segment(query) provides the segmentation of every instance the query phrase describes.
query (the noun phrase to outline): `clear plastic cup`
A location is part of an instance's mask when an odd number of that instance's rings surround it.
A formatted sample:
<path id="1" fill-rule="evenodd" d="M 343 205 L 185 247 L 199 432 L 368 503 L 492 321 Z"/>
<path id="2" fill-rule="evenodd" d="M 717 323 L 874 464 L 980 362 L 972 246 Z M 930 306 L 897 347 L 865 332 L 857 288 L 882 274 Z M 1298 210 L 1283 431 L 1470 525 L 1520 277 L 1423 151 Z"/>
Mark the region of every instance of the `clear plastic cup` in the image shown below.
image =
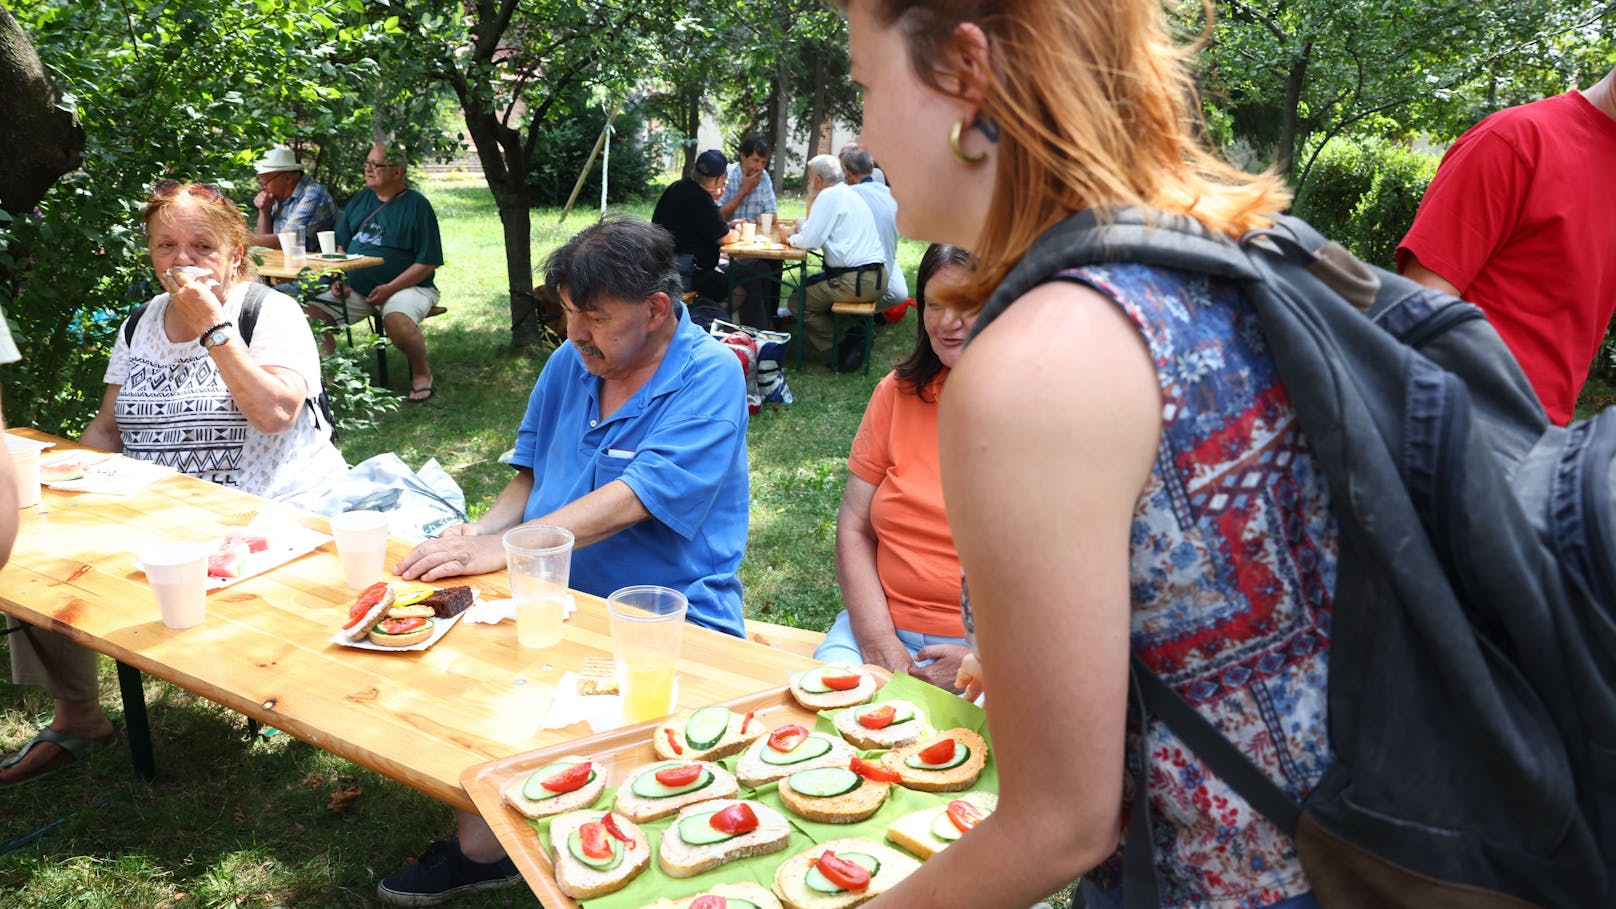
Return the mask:
<path id="1" fill-rule="evenodd" d="M 388 516 L 381 512 L 360 510 L 341 513 L 329 519 L 347 585 L 350 589 L 363 589 L 381 579 L 383 575 L 388 534 Z"/>
<path id="2" fill-rule="evenodd" d="M 751 242 L 756 236 L 758 225 L 750 221 L 740 223 L 740 238 L 742 242 Z"/>
<path id="3" fill-rule="evenodd" d="M 617 663 L 624 722 L 635 723 L 658 718 L 672 712 L 673 686 L 688 602 L 683 592 L 654 585 L 640 585 L 617 589 L 607 599 L 610 633 L 614 657 Z"/>
<path id="4" fill-rule="evenodd" d="M 207 564 L 210 549 L 202 544 L 189 542 L 174 542 L 159 545 L 143 552 L 140 557 L 141 566 L 156 597 L 163 625 L 171 629 L 185 629 L 200 625 L 205 619 Z"/>
<path id="5" fill-rule="evenodd" d="M 280 232 L 278 235 L 283 253 L 283 259 L 287 262 L 291 262 L 304 259 L 306 255 L 305 250 L 303 233 L 301 229 L 294 229 Z"/>
<path id="6" fill-rule="evenodd" d="M 11 448 L 9 442 L 11 437 L 7 435 L 9 452 L 14 465 L 19 508 L 27 508 L 39 505 L 41 500 L 40 449 L 32 446 L 19 446 Z"/>
<path id="7" fill-rule="evenodd" d="M 574 543 L 574 535 L 565 528 L 547 525 L 523 525 L 506 532 L 502 539 L 506 554 L 512 598 L 515 603 L 518 644 L 526 648 L 543 648 L 555 646 L 562 641 L 564 613 L 570 575 L 570 560 Z"/>

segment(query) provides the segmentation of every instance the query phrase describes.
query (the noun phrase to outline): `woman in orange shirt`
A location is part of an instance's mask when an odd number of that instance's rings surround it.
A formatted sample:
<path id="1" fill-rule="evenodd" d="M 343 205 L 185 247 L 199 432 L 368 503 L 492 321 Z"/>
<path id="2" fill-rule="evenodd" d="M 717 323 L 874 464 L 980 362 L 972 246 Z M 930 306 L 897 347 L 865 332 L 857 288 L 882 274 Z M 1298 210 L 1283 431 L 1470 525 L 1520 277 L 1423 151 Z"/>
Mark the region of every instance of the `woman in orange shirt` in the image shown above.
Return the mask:
<path id="1" fill-rule="evenodd" d="M 850 474 L 837 518 L 836 569 L 845 607 L 814 656 L 822 660 L 881 665 L 953 691 L 959 662 L 967 652 L 960 610 L 960 565 L 944 511 L 937 440 L 938 400 L 949 371 L 959 357 L 976 314 L 926 302 L 927 288 L 965 284 L 967 251 L 935 243 L 924 253 L 917 276 L 920 323 L 914 351 L 878 384 L 854 440 L 849 460 Z"/>

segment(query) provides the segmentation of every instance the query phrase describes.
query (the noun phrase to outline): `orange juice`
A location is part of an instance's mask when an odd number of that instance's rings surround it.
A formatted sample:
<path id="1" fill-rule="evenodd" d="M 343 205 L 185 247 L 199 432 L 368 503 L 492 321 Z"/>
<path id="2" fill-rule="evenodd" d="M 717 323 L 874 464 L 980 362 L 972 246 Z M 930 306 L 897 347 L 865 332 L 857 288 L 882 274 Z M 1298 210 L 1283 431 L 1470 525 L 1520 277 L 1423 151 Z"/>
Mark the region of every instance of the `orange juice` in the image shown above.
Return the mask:
<path id="1" fill-rule="evenodd" d="M 630 663 L 621 674 L 620 685 L 624 719 L 626 723 L 635 723 L 662 717 L 671 711 L 672 687 L 675 666 L 673 662 L 640 662 Z"/>

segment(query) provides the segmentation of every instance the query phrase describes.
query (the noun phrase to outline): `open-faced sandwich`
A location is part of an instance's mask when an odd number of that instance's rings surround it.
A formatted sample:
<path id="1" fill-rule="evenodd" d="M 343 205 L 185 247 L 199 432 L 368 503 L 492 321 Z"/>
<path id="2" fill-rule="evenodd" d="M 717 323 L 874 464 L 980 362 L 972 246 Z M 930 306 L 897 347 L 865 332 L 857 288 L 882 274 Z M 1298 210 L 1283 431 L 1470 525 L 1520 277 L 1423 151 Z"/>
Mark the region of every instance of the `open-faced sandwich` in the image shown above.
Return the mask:
<path id="1" fill-rule="evenodd" d="M 658 853 L 658 865 L 664 873 L 677 878 L 691 877 L 739 859 L 781 851 L 788 846 L 792 829 L 784 816 L 760 802 L 749 800 L 715 799 L 686 806 L 679 811 L 678 818 L 662 835 Z"/>
<path id="2" fill-rule="evenodd" d="M 991 792 L 979 791 L 965 793 L 945 805 L 913 812 L 899 817 L 888 826 L 885 838 L 922 859 L 928 859 L 956 840 L 997 808 L 997 795 Z"/>
<path id="3" fill-rule="evenodd" d="M 837 766 L 846 767 L 855 753 L 852 747 L 838 737 L 810 731 L 802 725 L 790 724 L 775 729 L 755 742 L 736 760 L 736 775 L 743 785 L 755 787 L 781 779 L 794 772 L 815 767 Z"/>
<path id="4" fill-rule="evenodd" d="M 342 630 L 348 640 L 357 642 L 367 639 L 376 646 L 402 648 L 430 639 L 435 629 L 433 607 L 424 602 L 437 591 L 429 585 L 418 583 L 393 584 L 379 582 L 364 589 L 350 608 L 348 620 Z"/>
<path id="5" fill-rule="evenodd" d="M 642 909 L 782 909 L 780 902 L 773 893 L 760 885 L 749 881 L 719 884 L 702 893 L 679 899 L 660 899 Z"/>
<path id="6" fill-rule="evenodd" d="M 528 818 L 537 819 L 591 806 L 604 790 L 605 777 L 589 760 L 577 755 L 568 755 L 508 784 L 501 794 L 505 803 Z"/>
<path id="7" fill-rule="evenodd" d="M 714 761 L 741 751 L 752 741 L 767 733 L 767 727 L 750 713 L 742 715 L 723 707 L 713 706 L 683 711 L 665 720 L 653 733 L 653 746 L 658 756 L 665 759 L 702 760 Z"/>
<path id="8" fill-rule="evenodd" d="M 929 731 L 925 716 L 919 707 L 908 701 L 894 699 L 875 704 L 866 704 L 853 707 L 838 713 L 833 721 L 837 731 L 854 746 L 863 749 L 891 749 L 913 744 Z"/>
<path id="9" fill-rule="evenodd" d="M 863 670 L 843 664 L 829 664 L 791 674 L 789 688 L 793 697 L 805 708 L 816 711 L 847 707 L 866 702 L 875 694 L 877 687 L 875 678 Z"/>
<path id="10" fill-rule="evenodd" d="M 557 885 L 562 892 L 576 900 L 594 899 L 620 890 L 650 865 L 650 847 L 647 837 L 637 825 L 610 812 L 577 811 L 559 816 L 551 822 L 549 836 Z"/>
<path id="11" fill-rule="evenodd" d="M 953 792 L 968 789 L 975 784 L 985 765 L 988 749 L 985 741 L 976 732 L 963 728 L 955 728 L 913 745 L 891 751 L 882 757 L 882 764 L 900 776 L 900 785 L 911 789 L 935 792 Z"/>
<path id="12" fill-rule="evenodd" d="M 821 843 L 789 859 L 776 870 L 773 889 L 788 909 L 842 909 L 862 904 L 885 892 L 920 867 L 918 861 L 890 847 L 860 838 L 843 838 Z"/>
<path id="13" fill-rule="evenodd" d="M 856 823 L 873 815 L 886 800 L 893 782 L 898 782 L 898 775 L 877 763 L 854 756 L 847 767 L 820 767 L 797 771 L 780 780 L 778 792 L 781 802 L 788 810 L 808 820 L 824 823 L 841 824 Z"/>
<path id="14" fill-rule="evenodd" d="M 655 763 L 634 771 L 617 789 L 613 809 L 637 822 L 645 822 L 672 815 L 684 806 L 709 799 L 734 797 L 738 791 L 737 779 L 721 766 L 711 762 L 675 760 Z"/>

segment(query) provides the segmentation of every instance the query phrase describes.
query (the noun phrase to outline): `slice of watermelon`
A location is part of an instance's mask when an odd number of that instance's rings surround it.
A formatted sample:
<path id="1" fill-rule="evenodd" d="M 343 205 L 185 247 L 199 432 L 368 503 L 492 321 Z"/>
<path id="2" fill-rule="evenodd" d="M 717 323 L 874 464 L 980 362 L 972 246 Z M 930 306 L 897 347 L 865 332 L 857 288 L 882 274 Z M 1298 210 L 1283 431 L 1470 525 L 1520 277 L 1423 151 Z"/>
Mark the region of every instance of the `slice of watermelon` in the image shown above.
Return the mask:
<path id="1" fill-rule="evenodd" d="M 232 530 L 227 532 L 224 539 L 224 543 L 241 543 L 246 545 L 251 553 L 265 552 L 268 548 L 267 538 L 256 534 L 252 534 L 239 530 Z"/>
<path id="2" fill-rule="evenodd" d="M 208 557 L 208 576 L 223 578 L 236 578 L 241 576 L 245 562 L 250 554 L 250 550 L 245 542 L 226 539 L 220 543 L 220 547 Z"/>

